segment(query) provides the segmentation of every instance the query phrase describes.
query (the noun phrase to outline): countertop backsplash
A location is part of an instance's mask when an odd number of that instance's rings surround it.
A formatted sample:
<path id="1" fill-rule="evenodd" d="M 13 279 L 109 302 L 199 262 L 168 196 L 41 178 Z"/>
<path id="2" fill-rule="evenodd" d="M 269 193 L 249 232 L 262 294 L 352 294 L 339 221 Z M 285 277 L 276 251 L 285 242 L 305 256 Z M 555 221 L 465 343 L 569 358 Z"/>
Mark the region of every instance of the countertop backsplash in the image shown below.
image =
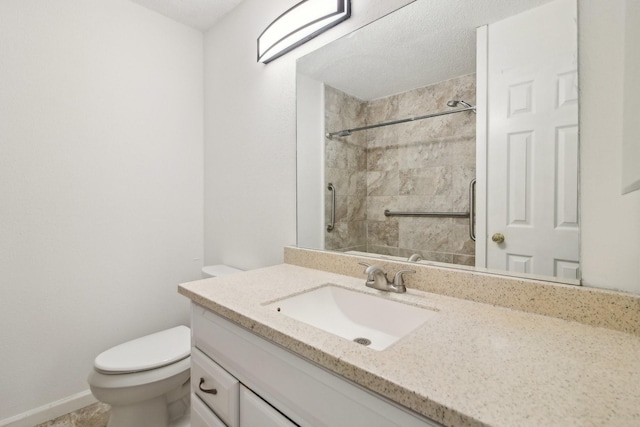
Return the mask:
<path id="1" fill-rule="evenodd" d="M 640 295 L 579 286 L 562 284 L 472 271 L 468 270 L 366 257 L 354 255 L 293 247 L 285 247 L 284 252 L 285 263 L 355 277 L 365 278 L 360 262 L 378 265 L 391 275 L 398 270 L 409 268 L 417 272 L 404 276 L 407 287 L 429 292 L 513 309 L 582 323 L 587 325 L 607 328 L 640 336 Z"/>

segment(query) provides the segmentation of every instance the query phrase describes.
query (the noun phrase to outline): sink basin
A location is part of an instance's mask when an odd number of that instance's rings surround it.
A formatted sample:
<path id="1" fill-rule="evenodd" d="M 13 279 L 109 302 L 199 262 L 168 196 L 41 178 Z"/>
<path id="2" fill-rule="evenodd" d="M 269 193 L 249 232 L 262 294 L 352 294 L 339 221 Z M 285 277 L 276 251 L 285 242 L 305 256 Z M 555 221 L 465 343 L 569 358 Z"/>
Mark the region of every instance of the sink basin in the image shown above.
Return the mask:
<path id="1" fill-rule="evenodd" d="M 324 286 L 270 303 L 265 306 L 277 311 L 284 315 L 308 324 L 338 336 L 355 341 L 376 350 L 383 350 L 428 320 L 437 315 L 437 311 L 431 310 L 328 284 Z"/>

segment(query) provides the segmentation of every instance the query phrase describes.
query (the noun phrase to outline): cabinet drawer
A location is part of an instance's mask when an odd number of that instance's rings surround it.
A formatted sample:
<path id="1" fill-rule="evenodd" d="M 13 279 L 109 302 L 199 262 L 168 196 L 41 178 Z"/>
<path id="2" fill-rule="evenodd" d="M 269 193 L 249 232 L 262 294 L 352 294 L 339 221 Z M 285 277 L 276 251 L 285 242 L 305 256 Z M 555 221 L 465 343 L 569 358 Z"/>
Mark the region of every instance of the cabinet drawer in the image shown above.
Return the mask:
<path id="1" fill-rule="evenodd" d="M 224 423 L 194 394 L 191 395 L 191 408 L 190 427 L 226 427 Z"/>
<path id="2" fill-rule="evenodd" d="M 239 383 L 237 379 L 232 376 L 203 353 L 196 348 L 192 348 L 191 388 L 193 393 L 197 395 L 228 427 L 238 427 L 239 423 Z M 203 390 L 211 390 L 209 393 Z"/>

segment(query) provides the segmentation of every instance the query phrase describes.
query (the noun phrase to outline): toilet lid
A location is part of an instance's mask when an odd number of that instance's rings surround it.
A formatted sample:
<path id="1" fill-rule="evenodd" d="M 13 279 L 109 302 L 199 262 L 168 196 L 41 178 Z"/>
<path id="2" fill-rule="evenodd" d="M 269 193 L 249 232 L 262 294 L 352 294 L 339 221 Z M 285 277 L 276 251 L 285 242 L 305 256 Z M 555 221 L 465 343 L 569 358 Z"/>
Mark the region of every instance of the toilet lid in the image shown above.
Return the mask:
<path id="1" fill-rule="evenodd" d="M 142 371 L 158 368 L 174 363 L 189 356 L 191 347 L 190 338 L 190 329 L 184 325 L 173 328 L 129 341 L 105 351 L 96 357 L 94 365 L 97 370 L 106 373 L 126 373 Z"/>

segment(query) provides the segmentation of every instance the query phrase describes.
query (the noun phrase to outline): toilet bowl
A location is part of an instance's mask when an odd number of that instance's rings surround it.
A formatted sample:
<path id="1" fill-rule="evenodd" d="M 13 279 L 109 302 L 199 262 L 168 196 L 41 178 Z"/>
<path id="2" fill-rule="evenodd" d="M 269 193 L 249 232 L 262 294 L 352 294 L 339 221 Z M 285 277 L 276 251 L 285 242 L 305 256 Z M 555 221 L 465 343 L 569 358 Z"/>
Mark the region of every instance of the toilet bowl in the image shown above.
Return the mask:
<path id="1" fill-rule="evenodd" d="M 108 427 L 168 427 L 172 420 L 188 413 L 191 338 L 190 329 L 184 325 L 149 335 L 118 345 L 98 355 L 94 361 L 94 370 L 89 374 L 88 381 L 92 393 L 98 401 L 111 405 L 111 412 Z"/>

